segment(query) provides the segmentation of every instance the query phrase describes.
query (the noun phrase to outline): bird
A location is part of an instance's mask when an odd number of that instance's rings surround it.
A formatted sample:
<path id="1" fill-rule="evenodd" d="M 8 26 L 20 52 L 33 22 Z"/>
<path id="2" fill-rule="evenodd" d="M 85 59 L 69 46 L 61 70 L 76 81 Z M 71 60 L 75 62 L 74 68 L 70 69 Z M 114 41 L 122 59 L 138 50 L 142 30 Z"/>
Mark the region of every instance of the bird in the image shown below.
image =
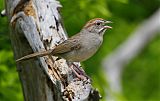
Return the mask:
<path id="1" fill-rule="evenodd" d="M 112 27 L 106 24 L 112 23 L 111 21 L 105 20 L 101 18 L 95 18 L 90 20 L 89 20 L 82 28 L 79 33 L 76 34 L 66 40 L 58 45 L 53 49 L 48 50 L 44 51 L 37 52 L 27 55 L 16 60 L 16 62 L 21 62 L 25 60 L 31 59 L 37 57 L 41 57 L 47 55 L 57 56 L 61 58 L 64 58 L 70 66 L 72 70 L 76 75 L 78 78 L 83 79 L 88 78 L 81 69 L 76 66 L 73 62 L 82 62 L 88 59 L 94 55 L 100 47 L 102 45 L 103 39 L 104 34 L 107 29 L 111 29 Z M 76 69 L 75 70 L 72 66 L 76 67 Z"/>
<path id="2" fill-rule="evenodd" d="M 86 60 L 95 54 L 100 47 L 103 41 L 103 37 L 105 32 L 107 29 L 111 29 L 112 27 L 106 24 L 112 23 L 111 21 L 105 20 L 101 18 L 95 18 L 90 20 L 89 20 L 82 28 L 80 32 L 74 35 L 58 45 L 53 49 L 48 50 L 44 51 L 36 52 L 22 57 L 16 60 L 16 62 L 20 62 L 21 61 L 26 60 L 37 57 L 41 57 L 47 55 L 51 55 L 60 57 L 65 59 L 70 62 L 82 62 Z"/>

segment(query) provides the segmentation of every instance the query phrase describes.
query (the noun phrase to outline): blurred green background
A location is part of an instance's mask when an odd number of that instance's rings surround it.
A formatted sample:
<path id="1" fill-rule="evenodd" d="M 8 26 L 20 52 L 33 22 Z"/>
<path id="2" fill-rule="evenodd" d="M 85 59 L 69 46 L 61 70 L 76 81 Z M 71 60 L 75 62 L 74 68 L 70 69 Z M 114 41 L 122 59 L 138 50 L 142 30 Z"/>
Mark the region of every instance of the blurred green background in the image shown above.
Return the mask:
<path id="1" fill-rule="evenodd" d="M 59 0 L 63 6 L 61 10 L 61 14 L 64 21 L 65 27 L 70 36 L 76 33 L 81 29 L 85 22 L 92 18 L 99 17 L 110 20 L 114 22 L 112 25 L 114 29 L 107 31 L 105 36 L 103 45 L 99 51 L 92 58 L 88 60 L 83 63 L 85 70 L 89 76 L 93 79 L 93 84 L 95 88 L 98 88 L 102 96 L 106 96 L 105 88 L 110 89 L 104 75 L 103 69 L 101 63 L 104 57 L 111 53 L 114 49 L 127 39 L 131 32 L 133 32 L 138 25 L 143 21 L 153 14 L 160 6 L 160 0 Z M 122 82 L 123 92 L 119 95 L 114 96 L 118 98 L 117 101 L 160 101 L 160 37 L 158 36 L 147 45 L 138 56 L 134 59 L 126 66 L 122 76 Z M 9 30 L 6 17 L 0 17 L 0 101 L 23 101 L 23 96 L 21 87 L 16 69 L 14 60 L 10 41 L 9 36 Z M 4 9 L 4 1 L 0 0 L 0 10 Z"/>

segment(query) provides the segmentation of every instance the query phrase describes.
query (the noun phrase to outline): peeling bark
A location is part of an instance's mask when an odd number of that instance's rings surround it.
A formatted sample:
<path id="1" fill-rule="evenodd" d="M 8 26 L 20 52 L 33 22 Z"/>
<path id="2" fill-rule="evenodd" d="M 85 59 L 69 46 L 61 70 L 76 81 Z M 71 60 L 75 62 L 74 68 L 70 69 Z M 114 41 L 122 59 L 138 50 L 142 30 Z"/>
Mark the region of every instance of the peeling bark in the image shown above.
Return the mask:
<path id="1" fill-rule="evenodd" d="M 58 11 L 61 6 L 59 2 L 55 0 L 6 0 L 6 8 L 8 19 L 10 23 L 11 32 L 10 37 L 12 45 L 14 52 L 15 59 L 19 58 L 32 53 L 50 49 L 52 49 L 62 42 L 67 39 L 67 35 L 62 25 L 61 19 Z M 61 100 L 70 101 L 98 101 L 100 98 L 98 91 L 97 91 L 92 88 L 91 79 L 79 80 L 67 65 L 66 60 L 62 59 L 58 59 L 54 56 L 49 55 L 43 57 L 32 59 L 18 63 L 17 64 L 17 68 L 22 85 L 23 92 L 25 101 L 63 101 Z M 80 63 L 74 63 L 77 65 L 80 67 Z"/>

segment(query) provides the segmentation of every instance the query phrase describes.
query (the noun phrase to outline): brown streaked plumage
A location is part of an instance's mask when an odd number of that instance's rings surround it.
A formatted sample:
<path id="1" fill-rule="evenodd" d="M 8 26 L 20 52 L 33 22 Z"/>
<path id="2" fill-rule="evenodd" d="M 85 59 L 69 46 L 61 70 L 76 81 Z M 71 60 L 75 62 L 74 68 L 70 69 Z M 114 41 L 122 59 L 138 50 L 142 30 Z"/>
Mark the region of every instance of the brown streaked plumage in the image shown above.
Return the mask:
<path id="1" fill-rule="evenodd" d="M 100 18 L 97 18 L 93 19 L 89 21 L 85 24 L 84 28 L 87 28 L 95 24 L 96 19 L 97 20 L 104 21 L 102 20 L 106 21 L 104 19 Z"/>

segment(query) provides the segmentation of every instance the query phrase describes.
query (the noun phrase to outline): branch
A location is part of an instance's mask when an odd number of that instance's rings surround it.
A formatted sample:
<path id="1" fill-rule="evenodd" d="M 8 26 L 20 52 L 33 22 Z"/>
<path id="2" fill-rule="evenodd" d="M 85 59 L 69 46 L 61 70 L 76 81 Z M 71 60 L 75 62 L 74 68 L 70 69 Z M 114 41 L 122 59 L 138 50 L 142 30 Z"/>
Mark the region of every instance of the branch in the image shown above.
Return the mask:
<path id="1" fill-rule="evenodd" d="M 138 26 L 138 27 L 131 35 L 127 40 L 116 49 L 108 56 L 104 59 L 103 64 L 104 68 L 106 72 L 106 74 L 108 78 L 108 82 L 110 83 L 110 88 L 111 86 L 112 91 L 119 92 L 121 91 L 121 82 L 120 84 L 121 77 L 121 73 L 126 64 L 128 64 L 132 59 L 138 55 L 147 44 L 157 36 L 158 32 L 160 32 L 160 20 L 159 22 L 160 8 L 155 14 Z"/>

